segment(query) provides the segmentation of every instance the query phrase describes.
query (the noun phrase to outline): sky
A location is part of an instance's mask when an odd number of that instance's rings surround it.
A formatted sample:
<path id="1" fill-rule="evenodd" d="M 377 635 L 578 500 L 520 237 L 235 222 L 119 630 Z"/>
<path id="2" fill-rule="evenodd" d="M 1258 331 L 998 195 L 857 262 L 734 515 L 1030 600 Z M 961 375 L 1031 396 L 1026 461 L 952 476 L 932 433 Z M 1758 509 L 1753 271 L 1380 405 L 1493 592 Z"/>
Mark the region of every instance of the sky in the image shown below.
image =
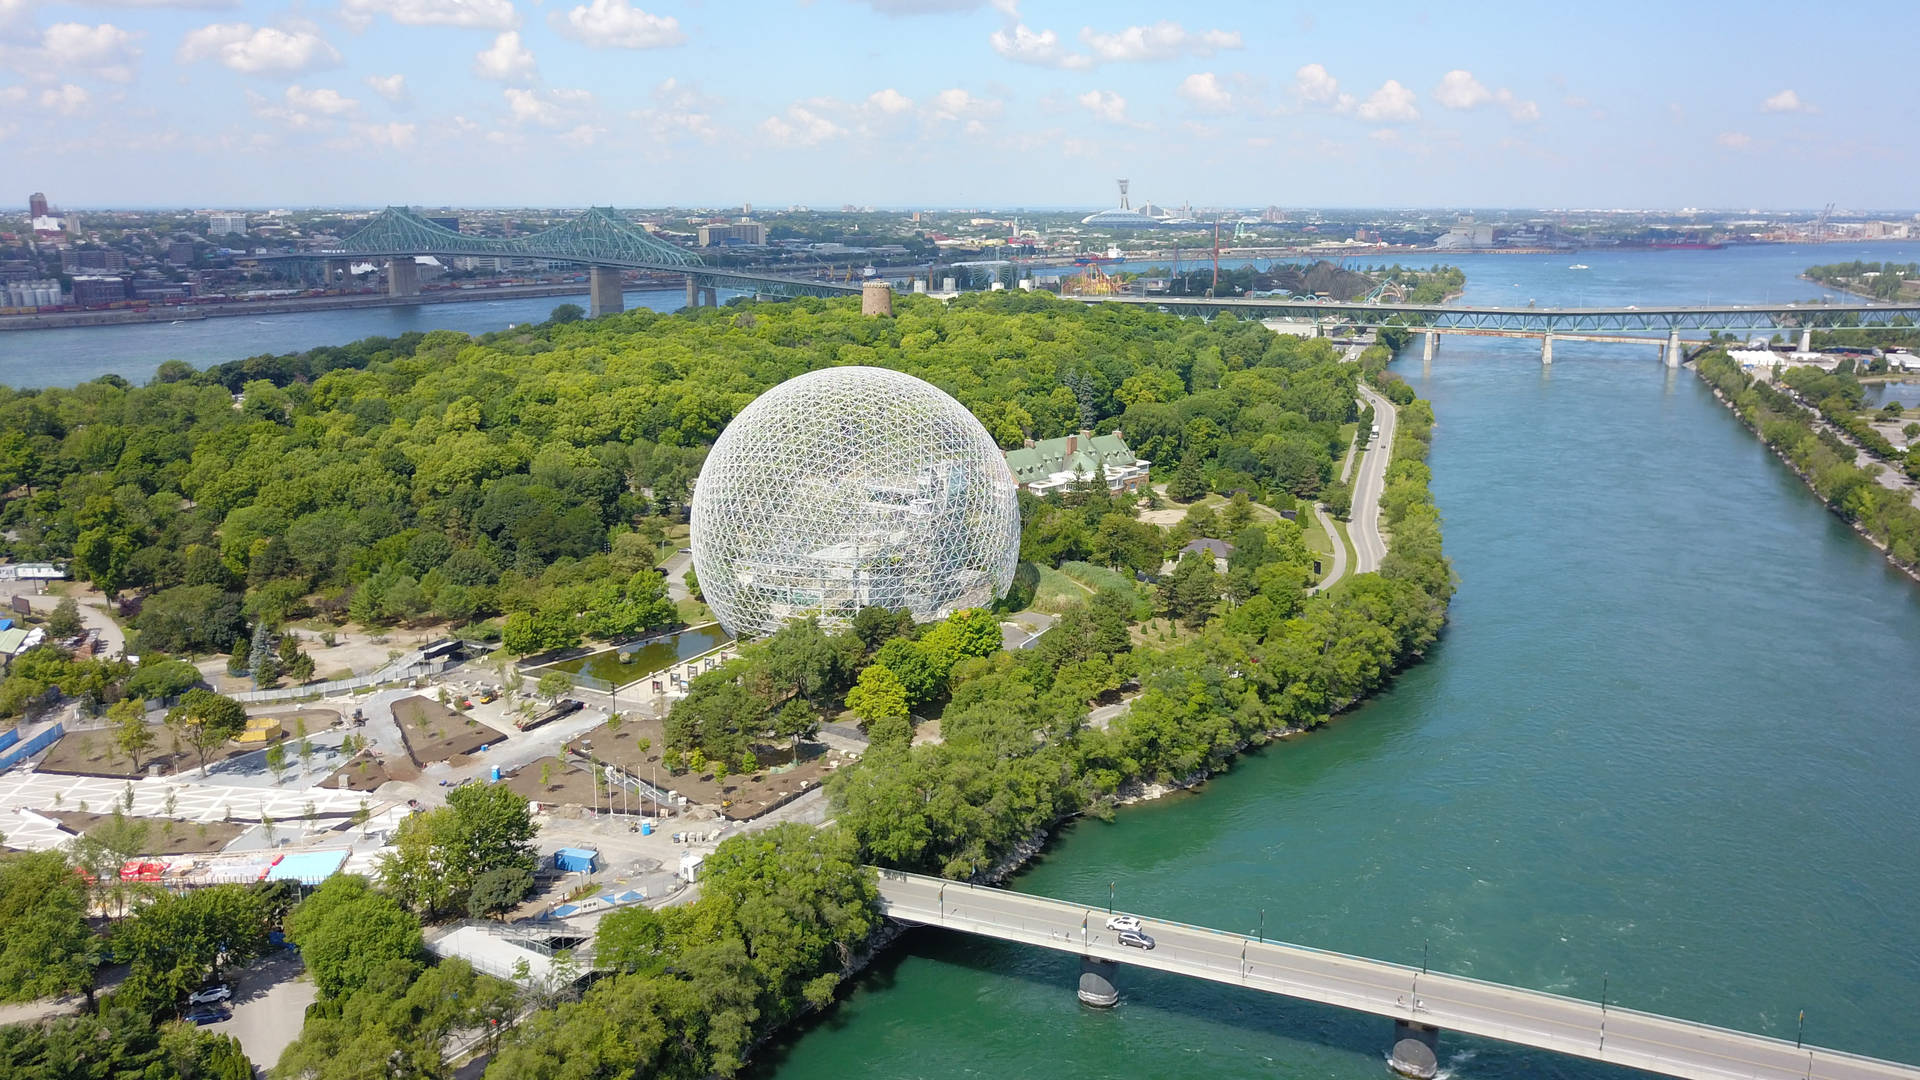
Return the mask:
<path id="1" fill-rule="evenodd" d="M 0 0 L 0 200 L 39 190 L 64 207 L 493 206 L 1112 206 L 1116 177 L 1129 177 L 1134 201 L 1173 206 L 1642 208 L 1891 209 L 1920 205 L 1919 103 L 1908 65 L 1874 43 L 1911 40 L 1920 15 L 1911 3 L 1851 4 L 1841 19 L 1798 5 L 1715 2 L 1589 5 L 1064 3 L 1030 0 Z"/>

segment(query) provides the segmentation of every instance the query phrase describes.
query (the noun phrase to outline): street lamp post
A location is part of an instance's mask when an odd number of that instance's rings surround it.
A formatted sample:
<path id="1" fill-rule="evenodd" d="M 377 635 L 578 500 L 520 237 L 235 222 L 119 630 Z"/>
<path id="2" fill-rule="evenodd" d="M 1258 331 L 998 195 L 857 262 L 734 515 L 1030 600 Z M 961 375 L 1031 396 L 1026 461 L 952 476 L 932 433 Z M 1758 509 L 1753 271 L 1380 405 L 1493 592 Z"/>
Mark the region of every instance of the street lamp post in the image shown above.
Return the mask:
<path id="1" fill-rule="evenodd" d="M 1259 941 L 1264 944 L 1264 925 L 1265 913 L 1263 907 L 1260 911 Z"/>

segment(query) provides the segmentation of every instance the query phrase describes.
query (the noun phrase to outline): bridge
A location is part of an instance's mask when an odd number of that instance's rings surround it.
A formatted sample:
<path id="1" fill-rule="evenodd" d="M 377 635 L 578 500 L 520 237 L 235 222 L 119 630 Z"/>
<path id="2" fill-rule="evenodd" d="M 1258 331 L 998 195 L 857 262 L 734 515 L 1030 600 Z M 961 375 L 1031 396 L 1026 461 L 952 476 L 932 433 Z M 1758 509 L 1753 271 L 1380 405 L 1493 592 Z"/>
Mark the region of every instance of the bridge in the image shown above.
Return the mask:
<path id="1" fill-rule="evenodd" d="M 881 904 L 886 916 L 902 922 L 936 926 L 1082 956 L 1079 999 L 1095 1006 L 1116 1004 L 1115 973 L 1124 963 L 1376 1014 L 1394 1020 L 1395 1038 L 1389 1061 L 1395 1072 L 1428 1079 L 1438 1073 L 1437 1034 L 1445 1029 L 1691 1080 L 1920 1080 L 1918 1067 L 1556 995 L 1201 927 L 1142 918 L 1156 946 L 1150 950 L 1124 946 L 1105 927 L 1108 912 L 1083 905 L 885 869 L 877 871 Z"/>
<path id="2" fill-rule="evenodd" d="M 304 252 L 294 257 L 324 261 L 329 279 L 342 272 L 345 264 L 357 259 L 385 259 L 388 263 L 388 289 L 391 296 L 411 296 L 420 293 L 416 256 L 528 258 L 587 265 L 592 316 L 623 310 L 620 271 L 629 269 L 684 275 L 688 306 L 715 305 L 720 285 L 782 296 L 836 296 L 861 294 L 861 284 L 795 278 L 772 273 L 708 266 L 694 253 L 650 234 L 610 207 L 592 207 L 569 221 L 540 232 L 512 238 L 470 236 L 432 222 L 402 207 L 389 206 L 334 249 Z"/>
<path id="3" fill-rule="evenodd" d="M 1206 318 L 1228 311 L 1243 318 L 1277 319 L 1368 328 L 1397 327 L 1425 335 L 1424 356 L 1430 360 L 1443 333 L 1542 338 L 1542 363 L 1551 363 L 1554 340 L 1598 340 L 1637 341 L 1660 347 L 1668 365 L 1677 367 L 1686 358 L 1681 333 L 1735 333 L 1798 331 L 1801 351 L 1810 351 L 1813 328 L 1896 329 L 1920 324 L 1920 305 L 1861 303 L 1814 305 L 1633 306 L 1596 308 L 1468 307 L 1433 304 L 1343 302 L 1258 298 L 1138 297 L 1086 297 L 1086 301 L 1151 307 L 1175 314 Z"/>

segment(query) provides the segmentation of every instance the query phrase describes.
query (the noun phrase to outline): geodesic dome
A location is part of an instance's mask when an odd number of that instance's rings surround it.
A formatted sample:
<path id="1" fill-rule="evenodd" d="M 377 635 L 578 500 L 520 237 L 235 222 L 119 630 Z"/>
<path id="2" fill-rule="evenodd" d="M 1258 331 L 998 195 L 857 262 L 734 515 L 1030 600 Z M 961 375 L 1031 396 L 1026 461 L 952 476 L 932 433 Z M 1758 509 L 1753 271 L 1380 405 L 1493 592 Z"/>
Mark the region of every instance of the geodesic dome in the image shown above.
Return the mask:
<path id="1" fill-rule="evenodd" d="M 837 367 L 796 376 L 757 397 L 728 424 L 703 465 L 691 503 L 691 542 L 695 571 L 704 596 L 723 626 L 738 637 L 765 636 L 795 618 L 817 616 L 829 630 L 842 629 L 862 606 L 905 609 L 922 622 L 991 603 L 1010 588 L 1017 561 L 1020 531 L 1015 479 L 985 428 L 955 399 L 914 376 L 872 367 Z"/>

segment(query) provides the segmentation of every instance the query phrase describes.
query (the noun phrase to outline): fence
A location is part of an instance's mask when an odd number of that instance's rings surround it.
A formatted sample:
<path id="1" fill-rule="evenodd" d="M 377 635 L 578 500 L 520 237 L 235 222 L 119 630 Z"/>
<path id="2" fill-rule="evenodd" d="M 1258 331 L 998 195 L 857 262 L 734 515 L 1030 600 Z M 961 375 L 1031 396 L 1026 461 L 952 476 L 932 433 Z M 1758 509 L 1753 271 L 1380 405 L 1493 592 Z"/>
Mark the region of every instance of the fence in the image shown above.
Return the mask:
<path id="1" fill-rule="evenodd" d="M 405 683 L 424 675 L 436 674 L 450 665 L 450 661 L 435 660 L 413 665 L 403 673 L 395 674 L 378 673 L 347 679 L 276 689 L 240 692 L 227 695 L 238 701 L 251 704 L 294 700 L 311 697 L 322 697 L 380 685 Z"/>
<path id="2" fill-rule="evenodd" d="M 11 731 L 12 740 L 6 743 L 0 743 L 0 748 L 6 748 L 6 752 L 0 755 L 0 771 L 10 768 L 22 760 L 50 746 L 65 734 L 64 722 L 56 724 L 16 746 L 13 744 L 19 740 L 17 730 Z"/>

